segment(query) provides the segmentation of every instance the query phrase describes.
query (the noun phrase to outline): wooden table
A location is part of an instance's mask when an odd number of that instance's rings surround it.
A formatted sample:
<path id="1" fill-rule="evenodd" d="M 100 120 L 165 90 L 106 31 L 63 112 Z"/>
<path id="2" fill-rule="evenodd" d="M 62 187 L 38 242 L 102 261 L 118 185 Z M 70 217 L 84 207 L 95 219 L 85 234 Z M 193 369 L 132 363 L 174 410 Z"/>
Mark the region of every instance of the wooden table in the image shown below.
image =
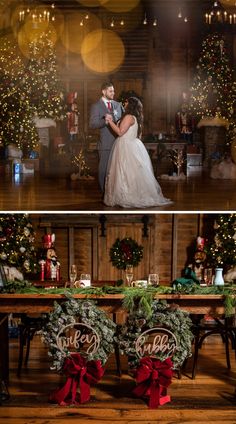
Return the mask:
<path id="1" fill-rule="evenodd" d="M 8 314 L 12 313 L 23 314 L 33 314 L 47 313 L 52 310 L 55 300 L 59 303 L 65 301 L 66 297 L 61 294 L 0 294 L 0 379 L 7 381 L 9 377 L 9 349 L 8 326 Z M 224 314 L 224 295 L 168 295 L 160 294 L 155 298 L 167 300 L 168 304 L 178 304 L 180 308 L 187 311 L 192 314 L 200 315 L 209 314 L 215 316 Z M 108 313 L 112 313 L 114 317 L 118 312 L 123 312 L 122 301 L 125 295 L 117 294 L 97 296 L 79 294 L 73 297 L 77 299 L 95 299 L 100 307 L 104 309 Z"/>

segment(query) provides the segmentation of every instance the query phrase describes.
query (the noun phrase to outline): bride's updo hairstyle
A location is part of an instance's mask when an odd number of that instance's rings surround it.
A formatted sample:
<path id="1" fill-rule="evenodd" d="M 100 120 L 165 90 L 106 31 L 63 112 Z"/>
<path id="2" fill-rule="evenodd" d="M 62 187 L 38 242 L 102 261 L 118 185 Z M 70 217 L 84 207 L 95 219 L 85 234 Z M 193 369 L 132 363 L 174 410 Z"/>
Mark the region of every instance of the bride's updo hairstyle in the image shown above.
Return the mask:
<path id="1" fill-rule="evenodd" d="M 138 126 L 138 137 L 142 136 L 141 135 L 143 122 L 143 106 L 140 100 L 136 97 L 129 97 L 127 100 L 128 103 L 127 103 L 124 115 L 123 116 L 123 117 L 128 114 L 135 116 L 137 120 Z"/>

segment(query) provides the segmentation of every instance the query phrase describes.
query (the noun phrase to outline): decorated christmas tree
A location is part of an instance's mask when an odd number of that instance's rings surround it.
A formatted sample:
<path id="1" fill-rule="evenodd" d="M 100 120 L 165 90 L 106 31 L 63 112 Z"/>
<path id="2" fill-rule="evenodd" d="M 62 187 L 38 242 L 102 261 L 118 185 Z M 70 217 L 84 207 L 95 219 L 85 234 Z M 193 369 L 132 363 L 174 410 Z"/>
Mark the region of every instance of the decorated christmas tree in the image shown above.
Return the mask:
<path id="1" fill-rule="evenodd" d="M 236 83 L 233 78 L 233 74 L 230 63 L 225 41 L 223 36 L 219 34 L 209 34 L 203 42 L 202 46 L 202 50 L 197 67 L 196 73 L 192 87 L 190 91 L 190 108 L 195 117 L 199 119 L 206 117 L 218 117 L 228 120 L 231 125 L 231 132 L 235 122 L 234 109 L 236 101 Z M 229 133 L 227 137 L 231 138 L 231 133 Z"/>
<path id="2" fill-rule="evenodd" d="M 2 145 L 6 146 L 10 144 L 14 144 L 26 153 L 34 149 L 38 143 L 38 135 L 33 122 L 34 110 L 30 104 L 28 91 L 27 80 L 24 63 L 18 52 L 15 44 L 7 38 L 2 40 L 0 48 L 0 106 L 1 110 L 0 133 L 0 140 Z"/>
<path id="3" fill-rule="evenodd" d="M 38 118 L 50 118 L 54 120 L 62 120 L 66 117 L 66 113 L 63 93 L 58 74 L 54 44 L 50 37 L 50 32 L 46 33 L 43 33 L 36 39 L 29 44 L 29 60 L 27 72 L 29 76 L 29 81 L 30 103 L 35 107 Z"/>
<path id="4" fill-rule="evenodd" d="M 32 225 L 27 215 L 25 214 L 2 214 L 0 217 L 0 260 L 1 264 L 17 268 L 22 274 L 33 272 L 35 271 L 37 264 L 36 252 L 34 247 L 35 233 Z"/>
<path id="5" fill-rule="evenodd" d="M 218 215 L 215 221 L 214 230 L 215 228 L 215 233 L 214 242 L 209 245 L 208 252 L 208 260 L 211 265 L 224 267 L 225 270 L 227 270 L 231 267 L 236 265 L 236 212 L 231 214 L 226 214 Z"/>

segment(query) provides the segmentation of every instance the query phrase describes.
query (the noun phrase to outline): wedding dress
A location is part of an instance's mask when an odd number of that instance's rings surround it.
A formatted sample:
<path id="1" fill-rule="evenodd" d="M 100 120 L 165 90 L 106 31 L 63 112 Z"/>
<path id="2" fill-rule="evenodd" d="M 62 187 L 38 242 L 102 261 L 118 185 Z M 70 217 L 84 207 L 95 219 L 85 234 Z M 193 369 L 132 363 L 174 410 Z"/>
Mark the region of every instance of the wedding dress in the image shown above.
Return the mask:
<path id="1" fill-rule="evenodd" d="M 167 205 L 173 203 L 164 197 L 160 186 L 155 178 L 151 161 L 148 153 L 144 145 L 141 140 L 137 138 L 138 128 L 136 117 L 134 117 L 135 122 L 128 130 L 125 134 L 117 138 L 114 144 L 109 159 L 105 187 L 104 203 L 108 206 L 119 206 L 127 208 L 142 208 Z"/>

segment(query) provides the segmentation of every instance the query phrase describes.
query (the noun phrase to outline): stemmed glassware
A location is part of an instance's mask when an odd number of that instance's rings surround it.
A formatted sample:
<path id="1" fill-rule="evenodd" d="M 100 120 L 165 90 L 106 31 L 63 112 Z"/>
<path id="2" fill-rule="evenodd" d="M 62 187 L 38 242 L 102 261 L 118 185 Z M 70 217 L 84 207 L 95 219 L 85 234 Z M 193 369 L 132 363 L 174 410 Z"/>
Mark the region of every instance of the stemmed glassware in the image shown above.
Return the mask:
<path id="1" fill-rule="evenodd" d="M 74 287 L 75 282 L 77 277 L 77 266 L 74 264 L 73 263 L 70 267 L 69 280 L 70 278 L 70 287 Z"/>
<path id="2" fill-rule="evenodd" d="M 129 287 L 131 286 L 133 278 L 133 265 L 126 265 L 125 274 L 126 281 L 126 285 Z"/>

